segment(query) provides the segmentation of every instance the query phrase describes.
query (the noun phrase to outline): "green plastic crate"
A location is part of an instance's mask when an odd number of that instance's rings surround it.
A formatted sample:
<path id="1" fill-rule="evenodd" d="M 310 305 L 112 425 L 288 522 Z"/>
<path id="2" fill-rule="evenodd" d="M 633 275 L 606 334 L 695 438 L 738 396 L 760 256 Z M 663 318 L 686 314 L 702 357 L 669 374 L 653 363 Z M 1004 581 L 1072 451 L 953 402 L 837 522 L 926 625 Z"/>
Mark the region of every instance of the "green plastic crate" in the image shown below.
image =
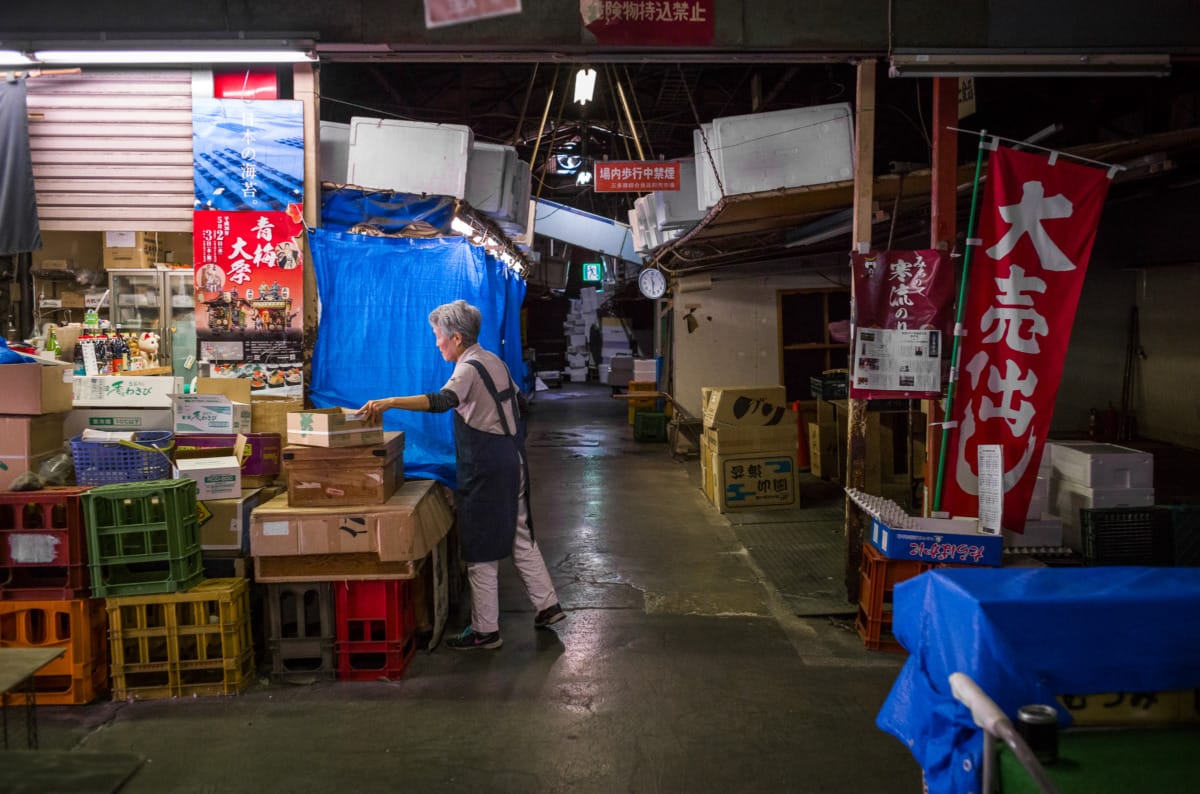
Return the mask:
<path id="1" fill-rule="evenodd" d="M 667 418 L 664 412 L 638 411 L 634 419 L 634 439 L 638 441 L 665 442 L 667 438 Z"/>
<path id="2" fill-rule="evenodd" d="M 92 591 L 95 598 L 170 593 L 186 591 L 204 579 L 202 557 L 198 546 L 196 551 L 183 557 L 140 561 L 128 561 L 112 560 L 91 563 Z"/>

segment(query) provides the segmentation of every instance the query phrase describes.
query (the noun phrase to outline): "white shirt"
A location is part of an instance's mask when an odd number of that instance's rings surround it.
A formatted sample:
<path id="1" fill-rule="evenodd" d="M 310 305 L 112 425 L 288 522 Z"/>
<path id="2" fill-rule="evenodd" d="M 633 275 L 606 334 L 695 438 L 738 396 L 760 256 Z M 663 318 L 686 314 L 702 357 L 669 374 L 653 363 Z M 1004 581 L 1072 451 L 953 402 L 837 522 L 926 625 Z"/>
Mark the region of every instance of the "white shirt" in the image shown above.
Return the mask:
<path id="1" fill-rule="evenodd" d="M 515 389 L 507 367 L 501 359 L 475 343 L 465 350 L 457 361 L 453 374 L 443 387 L 456 394 L 460 403 L 454 408 L 470 428 L 502 436 L 505 432 L 496 404 L 479 374 L 468 362 L 473 360 L 481 362 L 491 377 L 498 392 L 511 388 Z M 503 400 L 501 404 L 510 434 L 515 432 L 516 424 L 512 400 Z"/>

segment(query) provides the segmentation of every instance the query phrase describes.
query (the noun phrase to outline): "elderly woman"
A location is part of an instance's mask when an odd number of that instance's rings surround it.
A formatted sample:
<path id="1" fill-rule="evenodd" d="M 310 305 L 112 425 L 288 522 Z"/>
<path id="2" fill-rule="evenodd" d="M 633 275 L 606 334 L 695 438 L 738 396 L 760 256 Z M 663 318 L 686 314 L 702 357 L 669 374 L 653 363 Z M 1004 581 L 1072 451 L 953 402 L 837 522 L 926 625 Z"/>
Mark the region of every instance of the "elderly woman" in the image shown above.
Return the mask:
<path id="1" fill-rule="evenodd" d="M 565 618 L 534 535 L 530 511 L 524 426 L 517 400 L 517 389 L 504 362 L 476 343 L 482 321 L 479 309 L 461 300 L 434 308 L 429 317 L 438 348 L 445 360 L 455 362 L 454 374 L 440 391 L 427 394 L 371 400 L 358 413 L 374 419 L 389 409 L 441 412 L 453 409 L 457 458 L 457 516 L 472 594 L 472 624 L 446 644 L 455 649 L 491 649 L 500 647 L 498 589 L 499 561 L 511 555 L 537 614 L 534 623 L 537 628 L 545 628 Z"/>

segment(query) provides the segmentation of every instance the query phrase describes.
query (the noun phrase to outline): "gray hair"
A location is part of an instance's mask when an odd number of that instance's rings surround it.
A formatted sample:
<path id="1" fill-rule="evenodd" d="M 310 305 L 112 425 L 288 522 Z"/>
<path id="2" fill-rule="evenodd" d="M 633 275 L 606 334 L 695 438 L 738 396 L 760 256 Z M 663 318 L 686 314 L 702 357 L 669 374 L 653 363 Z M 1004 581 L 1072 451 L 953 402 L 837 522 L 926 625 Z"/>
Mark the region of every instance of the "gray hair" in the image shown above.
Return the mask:
<path id="1" fill-rule="evenodd" d="M 481 313 L 479 309 L 462 299 L 436 307 L 430 314 L 428 318 L 431 325 L 441 331 L 443 337 L 449 337 L 456 333 L 461 334 L 463 345 L 469 347 L 477 342 L 481 326 Z"/>

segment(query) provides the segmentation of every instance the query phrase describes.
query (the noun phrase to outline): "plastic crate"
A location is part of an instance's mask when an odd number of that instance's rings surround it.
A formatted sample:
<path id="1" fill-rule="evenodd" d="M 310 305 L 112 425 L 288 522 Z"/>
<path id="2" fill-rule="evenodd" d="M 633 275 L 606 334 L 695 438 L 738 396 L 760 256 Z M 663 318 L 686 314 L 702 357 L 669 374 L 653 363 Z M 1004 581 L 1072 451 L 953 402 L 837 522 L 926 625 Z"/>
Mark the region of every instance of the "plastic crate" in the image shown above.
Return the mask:
<path id="1" fill-rule="evenodd" d="M 276 680 L 285 681 L 335 677 L 337 670 L 335 654 L 336 629 L 333 591 L 330 583 L 272 583 L 266 586 L 268 622 L 268 643 L 271 650 L 271 676 Z"/>
<path id="2" fill-rule="evenodd" d="M 337 677 L 343 680 L 374 680 L 380 678 L 397 679 L 402 677 L 416 648 L 416 619 L 412 591 L 412 580 L 394 581 L 350 581 L 335 585 Z"/>
<path id="3" fill-rule="evenodd" d="M 165 479 L 171 476 L 171 465 L 170 451 L 175 443 L 172 431 L 143 431 L 134 434 L 133 441 L 112 441 L 100 442 L 83 440 L 81 436 L 73 437 L 70 442 L 78 486 L 90 486 Z"/>
<path id="4" fill-rule="evenodd" d="M 1174 544 L 1174 566 L 1200 566 L 1200 505 L 1173 505 L 1166 508 L 1170 511 Z"/>
<path id="5" fill-rule="evenodd" d="M 1080 522 L 1081 552 L 1086 565 L 1125 565 L 1170 566 L 1174 564 L 1174 544 L 1171 513 L 1165 508 L 1151 507 L 1127 507 L 1080 510 Z"/>
<path id="6" fill-rule="evenodd" d="M 667 438 L 667 418 L 664 413 L 651 411 L 638 411 L 635 416 L 634 427 L 634 439 L 638 441 L 665 442 Z"/>
<path id="7" fill-rule="evenodd" d="M 243 579 L 206 580 L 187 593 L 109 598 L 106 603 L 110 629 L 110 651 L 114 699 L 171 697 L 193 695 L 233 694 L 242 690 L 253 680 L 254 667 L 248 582 Z"/>
<path id="8" fill-rule="evenodd" d="M 92 593 L 98 597 L 168 593 L 186 590 L 203 578 L 203 565 L 199 543 L 194 480 L 180 479 L 95 487 L 83 495 L 89 542 Z"/>
<path id="9" fill-rule="evenodd" d="M 895 585 L 913 578 L 920 574 L 933 568 L 934 564 L 913 560 L 900 560 L 887 558 L 870 543 L 863 543 L 860 567 L 859 607 L 869 621 L 890 620 L 892 596 Z"/>
<path id="10" fill-rule="evenodd" d="M 65 654 L 40 669 L 33 678 L 36 705 L 68 705 L 89 703 L 107 689 L 108 658 L 107 615 L 103 601 L 92 599 L 17 601 L 0 603 L 0 648 L 66 648 Z"/>
<path id="11" fill-rule="evenodd" d="M 84 517 L 81 496 L 87 489 L 76 487 L 52 487 L 37 491 L 0 493 L 0 599 L 64 600 L 88 595 L 87 559 Z"/>
<path id="12" fill-rule="evenodd" d="M 892 621 L 890 613 L 885 617 L 880 619 L 870 619 L 861 605 L 857 611 L 856 630 L 867 649 L 894 652 L 904 652 L 904 648 L 897 642 L 892 632 Z"/>

